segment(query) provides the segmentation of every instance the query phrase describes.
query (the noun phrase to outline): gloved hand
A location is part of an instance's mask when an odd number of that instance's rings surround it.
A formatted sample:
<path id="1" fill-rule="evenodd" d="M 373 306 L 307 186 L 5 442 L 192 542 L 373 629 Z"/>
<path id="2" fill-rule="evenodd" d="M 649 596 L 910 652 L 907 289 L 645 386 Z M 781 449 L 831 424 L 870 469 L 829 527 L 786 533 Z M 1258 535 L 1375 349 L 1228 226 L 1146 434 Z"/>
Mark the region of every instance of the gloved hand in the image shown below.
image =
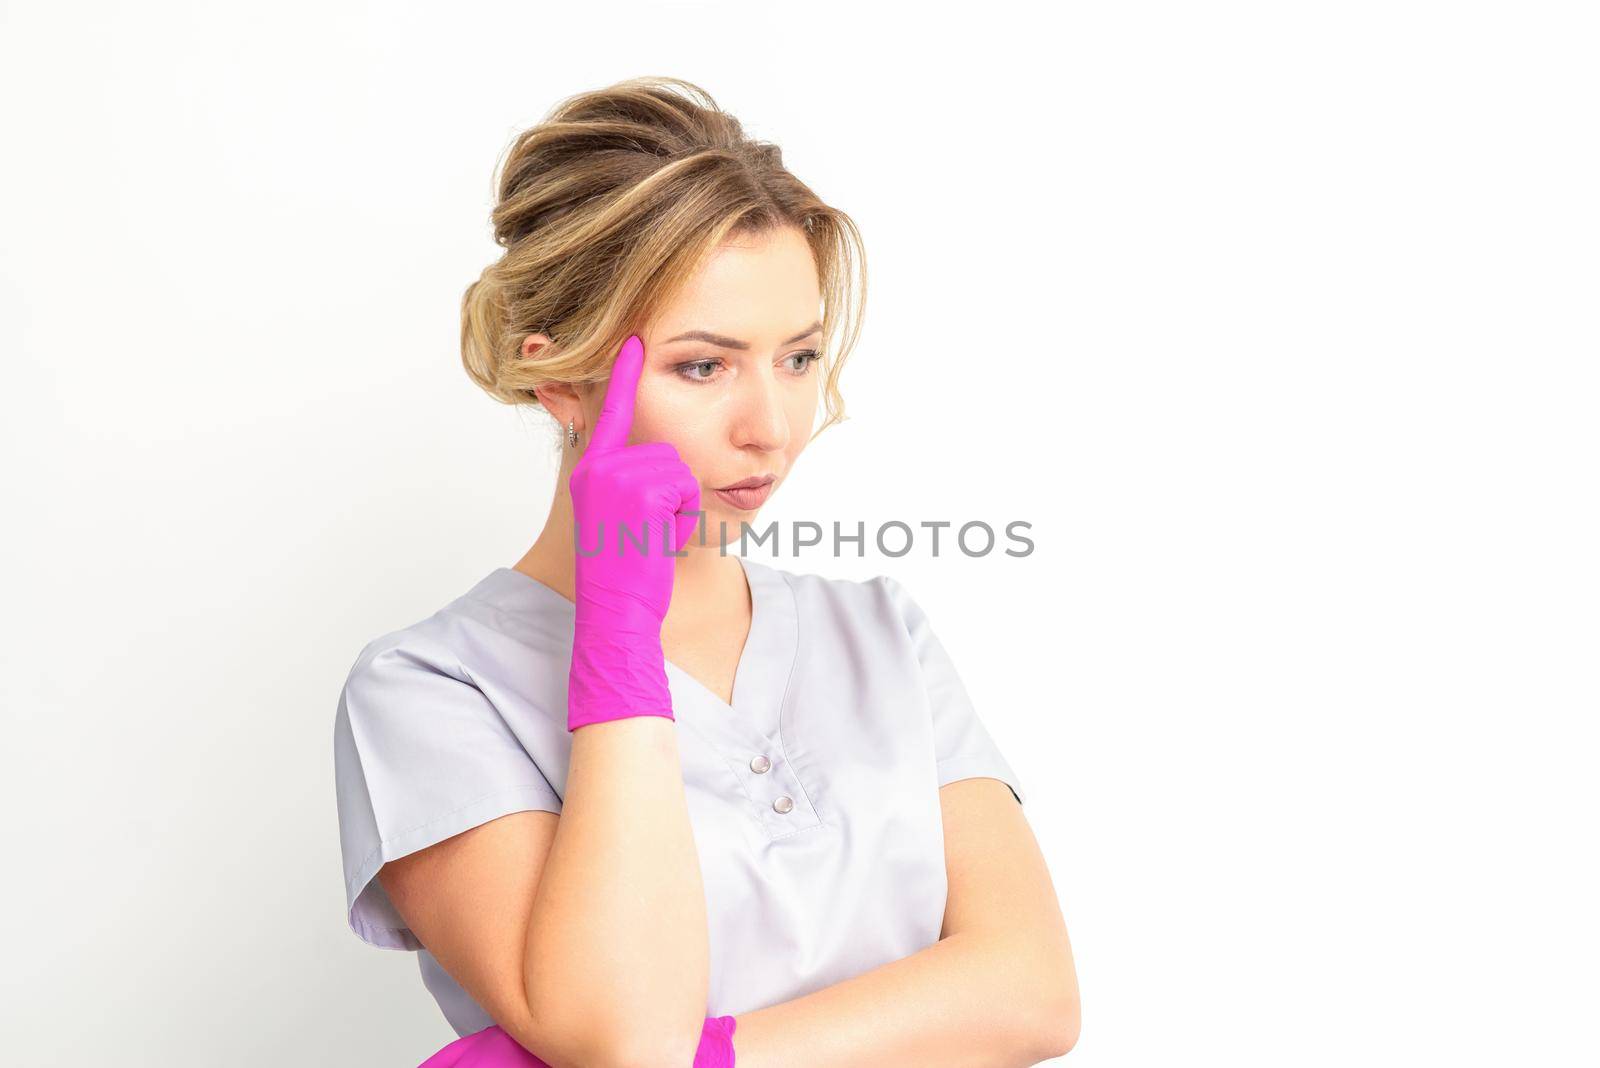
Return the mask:
<path id="1" fill-rule="evenodd" d="M 670 443 L 657 442 L 629 445 L 636 393 L 644 358 L 643 339 L 634 334 L 623 343 L 614 364 L 600 414 L 586 449 L 569 478 L 575 525 L 575 606 L 574 639 L 569 679 L 569 732 L 590 724 L 641 715 L 655 715 L 674 720 L 659 634 L 671 599 L 676 555 L 696 529 L 701 496 L 698 480 Z"/>
<path id="2" fill-rule="evenodd" d="M 524 1048 L 498 1025 L 491 1026 L 453 1041 L 428 1058 L 418 1068 L 551 1068 L 546 1062 Z M 735 1054 L 732 1037 L 736 1029 L 736 1018 L 730 1014 L 720 1017 L 706 1018 L 692 1068 L 736 1068 Z"/>

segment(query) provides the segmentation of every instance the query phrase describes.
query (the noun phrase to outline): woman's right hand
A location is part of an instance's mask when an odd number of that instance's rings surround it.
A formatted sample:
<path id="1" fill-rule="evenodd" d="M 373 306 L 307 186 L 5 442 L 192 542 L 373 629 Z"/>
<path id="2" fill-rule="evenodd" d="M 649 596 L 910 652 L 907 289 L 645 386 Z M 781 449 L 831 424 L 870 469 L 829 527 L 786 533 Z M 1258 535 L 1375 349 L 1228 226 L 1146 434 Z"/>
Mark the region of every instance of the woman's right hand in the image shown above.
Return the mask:
<path id="1" fill-rule="evenodd" d="M 670 603 L 677 553 L 695 532 L 700 506 L 700 483 L 672 445 L 663 441 L 629 445 L 636 394 L 644 360 L 643 339 L 632 334 L 619 350 L 590 442 L 568 480 L 574 513 L 576 610 L 568 698 L 570 731 L 589 724 L 642 715 L 673 717 L 659 633 Z"/>

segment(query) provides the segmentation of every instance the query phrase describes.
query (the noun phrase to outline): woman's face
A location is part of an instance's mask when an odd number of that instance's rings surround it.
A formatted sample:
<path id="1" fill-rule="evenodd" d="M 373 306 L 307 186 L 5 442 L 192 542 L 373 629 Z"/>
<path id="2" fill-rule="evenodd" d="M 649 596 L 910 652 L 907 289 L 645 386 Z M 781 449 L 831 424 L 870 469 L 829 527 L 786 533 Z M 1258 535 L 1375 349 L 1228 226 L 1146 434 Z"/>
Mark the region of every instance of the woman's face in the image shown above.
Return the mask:
<path id="1" fill-rule="evenodd" d="M 741 522 L 754 522 L 757 511 L 783 481 L 813 433 L 822 376 L 815 357 L 821 342 L 820 286 L 810 248 L 799 230 L 787 228 L 758 237 L 743 237 L 718 249 L 672 304 L 641 332 L 646 352 L 636 394 L 631 443 L 655 441 L 671 443 L 700 483 L 706 547 L 722 545 L 722 531 L 737 542 Z M 601 383 L 582 396 L 586 427 L 595 426 L 607 383 Z M 717 490 L 751 478 L 773 477 L 767 488 L 724 495 Z M 698 533 L 684 549 L 700 547 Z"/>

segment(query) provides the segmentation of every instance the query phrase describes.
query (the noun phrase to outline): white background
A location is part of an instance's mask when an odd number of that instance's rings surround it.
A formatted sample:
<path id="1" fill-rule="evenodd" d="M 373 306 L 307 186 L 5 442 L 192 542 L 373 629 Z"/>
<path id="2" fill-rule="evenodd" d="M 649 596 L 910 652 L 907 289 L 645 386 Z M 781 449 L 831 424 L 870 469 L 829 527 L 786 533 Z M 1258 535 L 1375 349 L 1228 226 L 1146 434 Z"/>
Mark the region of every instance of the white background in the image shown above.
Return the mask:
<path id="1" fill-rule="evenodd" d="M 1527 3 L 1102 3 L 893 8 L 856 4 L 3 4 L 0 79 L 5 138 L 0 253 L 4 522 L 3 709 L 5 1060 L 22 1065 L 413 1065 L 453 1037 L 407 955 L 368 948 L 346 929 L 333 796 L 332 718 L 344 676 L 365 641 L 425 616 L 530 545 L 549 505 L 548 427 L 482 396 L 458 365 L 459 296 L 490 258 L 491 171 L 509 140 L 565 95 L 643 73 L 700 83 L 865 232 L 870 286 L 866 335 L 843 380 L 851 421 L 824 434 L 762 518 L 1030 520 L 1033 556 L 783 559 L 781 566 L 851 577 L 896 574 L 927 609 L 1018 774 L 1072 934 L 1084 1001 L 1077 1065 L 1595 1064 L 1597 595 L 1597 36 L 1584 5 Z"/>

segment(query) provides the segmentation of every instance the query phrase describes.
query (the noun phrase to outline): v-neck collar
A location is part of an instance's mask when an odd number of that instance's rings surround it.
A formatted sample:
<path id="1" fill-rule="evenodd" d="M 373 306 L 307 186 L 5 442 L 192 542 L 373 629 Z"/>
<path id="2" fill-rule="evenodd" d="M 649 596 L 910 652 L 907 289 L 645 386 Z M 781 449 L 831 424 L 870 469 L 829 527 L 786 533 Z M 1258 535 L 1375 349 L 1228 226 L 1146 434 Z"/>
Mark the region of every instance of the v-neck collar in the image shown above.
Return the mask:
<path id="1" fill-rule="evenodd" d="M 826 826 L 798 772 L 807 760 L 805 741 L 795 734 L 790 681 L 800 659 L 798 601 L 788 575 L 776 568 L 737 556 L 746 575 L 752 606 L 750 629 L 736 667 L 731 706 L 670 660 L 665 666 L 675 721 L 686 731 L 702 739 L 738 785 L 751 814 L 771 842 L 805 830 Z M 570 653 L 576 605 L 549 586 L 513 568 L 501 567 L 482 580 L 469 596 L 489 603 L 512 618 L 533 626 Z M 551 684 L 566 689 L 565 671 Z"/>
<path id="2" fill-rule="evenodd" d="M 782 703 L 796 655 L 798 636 L 797 612 L 792 590 L 778 570 L 736 555 L 746 578 L 751 600 L 751 624 L 736 667 L 730 705 L 687 670 L 669 660 L 664 661 L 670 691 L 674 694 L 674 716 L 680 717 L 700 704 L 708 705 L 714 722 L 733 718 L 752 721 L 776 731 Z M 576 604 L 545 583 L 511 567 L 499 567 L 484 582 L 497 584 L 513 602 L 500 606 L 514 610 L 532 611 L 521 598 L 531 596 L 552 610 L 562 612 L 568 638 Z M 679 700 L 692 694 L 694 700 Z"/>

